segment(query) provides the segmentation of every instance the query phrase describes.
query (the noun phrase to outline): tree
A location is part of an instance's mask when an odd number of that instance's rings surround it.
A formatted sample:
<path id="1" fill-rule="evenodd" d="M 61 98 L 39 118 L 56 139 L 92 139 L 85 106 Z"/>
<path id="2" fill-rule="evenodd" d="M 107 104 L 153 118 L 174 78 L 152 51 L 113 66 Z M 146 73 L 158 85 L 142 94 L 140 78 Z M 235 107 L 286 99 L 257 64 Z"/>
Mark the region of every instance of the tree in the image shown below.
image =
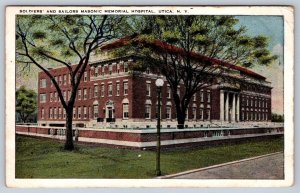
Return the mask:
<path id="1" fill-rule="evenodd" d="M 127 26 L 122 23 L 125 17 L 116 16 L 98 15 L 97 16 L 91 15 L 80 16 L 74 15 L 36 15 L 32 16 L 18 15 L 16 19 L 16 44 L 17 64 L 26 66 L 35 65 L 49 77 L 56 89 L 62 105 L 66 112 L 66 139 L 64 149 L 73 151 L 74 147 L 72 136 L 72 114 L 77 91 L 82 77 L 93 53 L 99 50 L 99 46 L 114 38 L 121 36 L 126 30 L 119 29 Z M 68 101 L 65 100 L 62 94 L 61 88 L 47 67 L 51 62 L 57 65 L 64 66 L 68 69 L 71 81 L 71 95 Z M 76 64 L 71 66 L 71 63 Z"/>
<path id="2" fill-rule="evenodd" d="M 37 109 L 37 95 L 35 91 L 26 89 L 24 86 L 21 86 L 16 92 L 16 111 L 21 119 L 23 123 L 26 123 L 29 117 L 35 113 Z"/>
<path id="3" fill-rule="evenodd" d="M 227 69 L 239 66 L 250 67 L 254 65 L 268 65 L 274 61 L 277 57 L 272 54 L 267 48 L 268 40 L 265 36 L 259 36 L 251 37 L 246 35 L 246 27 L 241 27 L 236 30 L 237 19 L 232 16 L 188 16 L 146 16 L 136 19 L 136 25 L 139 30 L 135 36 L 132 36 L 130 41 L 127 40 L 124 44 L 107 45 L 104 49 L 110 49 L 120 47 L 115 51 L 116 55 L 125 53 L 137 55 L 140 59 L 133 70 L 144 70 L 147 68 L 151 68 L 164 76 L 168 82 L 172 91 L 173 98 L 176 106 L 178 128 L 183 128 L 186 116 L 186 111 L 193 95 L 202 89 L 221 82 L 220 80 L 227 78 L 227 81 L 235 81 L 234 78 L 223 76 Z M 177 91 L 178 86 L 183 83 L 184 89 L 184 93 L 180 96 Z"/>
<path id="4" fill-rule="evenodd" d="M 272 122 L 284 122 L 284 115 L 276 114 L 277 113 L 272 113 L 272 120 L 271 118 Z"/>

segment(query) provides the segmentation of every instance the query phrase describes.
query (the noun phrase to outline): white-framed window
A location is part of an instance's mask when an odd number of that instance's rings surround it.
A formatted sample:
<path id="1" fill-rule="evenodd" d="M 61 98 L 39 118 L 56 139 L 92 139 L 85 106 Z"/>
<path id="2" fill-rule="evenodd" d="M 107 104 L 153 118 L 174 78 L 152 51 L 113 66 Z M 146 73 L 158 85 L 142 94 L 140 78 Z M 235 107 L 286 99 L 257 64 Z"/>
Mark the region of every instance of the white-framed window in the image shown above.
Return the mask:
<path id="1" fill-rule="evenodd" d="M 60 74 L 58 80 L 59 78 L 59 85 L 63 84 L 62 83 L 62 76 Z"/>
<path id="2" fill-rule="evenodd" d="M 93 89 L 91 88 L 89 88 L 89 99 L 92 99 L 93 97 Z"/>
<path id="3" fill-rule="evenodd" d="M 84 119 L 87 119 L 88 115 L 87 114 L 87 107 L 84 107 L 83 109 L 84 113 L 83 111 L 84 115 Z"/>
<path id="4" fill-rule="evenodd" d="M 47 97 L 45 96 L 48 96 L 44 93 L 43 93 L 41 94 L 40 95 L 40 103 L 44 103 L 47 102 Z"/>
<path id="5" fill-rule="evenodd" d="M 73 110 L 73 117 L 75 120 L 76 116 L 76 107 L 74 107 Z"/>
<path id="6" fill-rule="evenodd" d="M 146 96 L 151 96 L 151 83 L 148 83 L 147 81 L 146 86 Z"/>
<path id="7" fill-rule="evenodd" d="M 197 97 L 195 96 L 197 96 L 196 93 L 193 95 L 193 101 L 195 102 Z"/>
<path id="8" fill-rule="evenodd" d="M 123 83 L 124 87 L 124 95 L 128 95 L 128 82 L 125 82 Z"/>
<path id="9" fill-rule="evenodd" d="M 244 116 L 245 112 L 243 111 L 242 111 L 242 117 L 241 118 L 243 122 L 244 120 L 245 114 Z"/>
<path id="10" fill-rule="evenodd" d="M 54 93 L 50 92 L 50 102 L 54 101 L 53 100 L 53 94 Z"/>
<path id="11" fill-rule="evenodd" d="M 113 67 L 112 65 L 109 65 L 109 73 L 111 76 Z"/>
<path id="12" fill-rule="evenodd" d="M 116 96 L 119 96 L 120 94 L 120 83 L 116 83 Z"/>
<path id="13" fill-rule="evenodd" d="M 204 102 L 204 93 L 202 88 L 200 91 L 200 102 Z"/>
<path id="14" fill-rule="evenodd" d="M 204 112 L 203 108 L 200 108 L 200 110 L 199 114 L 200 112 L 199 116 L 200 120 L 203 120 L 204 118 L 203 114 L 204 116 Z"/>
<path id="15" fill-rule="evenodd" d="M 81 107 L 78 107 L 77 109 L 78 113 L 77 111 L 78 117 L 78 119 L 81 119 Z"/>
<path id="16" fill-rule="evenodd" d="M 66 118 L 66 111 L 63 107 L 63 118 Z"/>
<path id="17" fill-rule="evenodd" d="M 171 97 L 171 90 L 170 86 L 167 86 L 167 98 L 170 99 Z"/>
<path id="18" fill-rule="evenodd" d="M 47 86 L 47 80 L 45 79 L 41 79 L 40 82 L 40 88 L 46 88 Z"/>
<path id="19" fill-rule="evenodd" d="M 265 107 L 268 108 L 268 101 L 265 102 Z"/>
<path id="20" fill-rule="evenodd" d="M 97 67 L 96 66 L 94 76 L 97 77 L 98 75 L 99 68 Z"/>
<path id="21" fill-rule="evenodd" d="M 211 95 L 210 90 L 207 90 L 207 102 L 210 103 L 211 101 Z"/>
<path id="22" fill-rule="evenodd" d="M 192 119 L 195 120 L 196 120 L 196 119 L 197 115 L 196 117 L 197 113 L 197 109 L 198 108 L 194 107 L 192 109 Z"/>
<path id="23" fill-rule="evenodd" d="M 67 74 L 63 75 L 63 84 L 66 85 L 67 83 L 67 75 L 65 75 Z"/>
<path id="24" fill-rule="evenodd" d="M 54 108 L 54 119 L 57 119 L 57 108 Z"/>
<path id="25" fill-rule="evenodd" d="M 117 63 L 117 71 L 118 75 L 120 71 L 120 65 L 121 64 Z"/>
<path id="26" fill-rule="evenodd" d="M 92 109 L 90 106 L 88 108 L 89 118 L 93 118 Z"/>
<path id="27" fill-rule="evenodd" d="M 111 83 L 109 84 L 108 85 L 108 96 L 112 96 L 113 94 L 113 87 Z"/>
<path id="28" fill-rule="evenodd" d="M 128 63 L 126 61 L 124 64 L 124 72 L 128 72 Z"/>
<path id="29" fill-rule="evenodd" d="M 98 86 L 96 84 L 94 87 L 94 98 L 97 98 L 98 96 Z"/>
<path id="30" fill-rule="evenodd" d="M 123 119 L 128 119 L 129 115 L 129 104 L 127 103 L 123 103 Z"/>
<path id="31" fill-rule="evenodd" d="M 105 85 L 103 83 L 101 86 L 101 97 L 104 97 L 105 93 Z"/>
<path id="32" fill-rule="evenodd" d="M 247 96 L 246 101 L 246 106 L 249 106 L 249 98 Z"/>
<path id="33" fill-rule="evenodd" d="M 61 109 L 62 108 L 58 107 L 58 119 L 61 119 Z"/>
<path id="34" fill-rule="evenodd" d="M 186 116 L 187 121 L 189 118 L 189 107 L 187 107 L 185 114 Z"/>
<path id="35" fill-rule="evenodd" d="M 207 109 L 206 112 L 206 116 L 207 120 L 210 120 L 211 118 L 211 109 Z"/>
<path id="36" fill-rule="evenodd" d="M 103 66 L 101 67 L 102 71 L 102 75 L 104 76 L 105 72 L 105 66 Z"/>
<path id="37" fill-rule="evenodd" d="M 166 106 L 166 119 L 171 119 L 171 106 Z"/>
<path id="38" fill-rule="evenodd" d="M 67 92 L 65 91 L 63 91 L 63 97 L 66 102 L 67 99 Z"/>
<path id="39" fill-rule="evenodd" d="M 84 100 L 87 100 L 88 99 L 87 90 L 85 87 L 83 90 L 83 94 Z"/>
<path id="40" fill-rule="evenodd" d="M 78 92 L 78 100 L 81 100 L 81 89 L 79 89 Z"/>
<path id="41" fill-rule="evenodd" d="M 41 111 L 41 119 L 44 119 L 45 111 L 44 113 L 44 108 L 42 108 Z"/>
<path id="42" fill-rule="evenodd" d="M 49 108 L 49 119 L 53 119 L 53 108 Z"/>
<path id="43" fill-rule="evenodd" d="M 69 101 L 71 97 L 71 92 L 72 91 L 68 90 L 68 96 L 67 97 Z"/>
<path id="44" fill-rule="evenodd" d="M 58 99 L 57 93 L 58 92 L 54 91 L 54 101 L 57 101 Z"/>
<path id="45" fill-rule="evenodd" d="M 93 105 L 94 118 L 98 118 L 98 114 L 99 116 L 98 111 L 98 105 Z"/>
<path id="46" fill-rule="evenodd" d="M 145 107 L 145 119 L 150 119 L 151 117 L 151 105 L 150 104 L 146 104 Z"/>
<path id="47" fill-rule="evenodd" d="M 87 82 L 88 78 L 88 74 L 86 70 L 84 73 L 84 82 Z"/>

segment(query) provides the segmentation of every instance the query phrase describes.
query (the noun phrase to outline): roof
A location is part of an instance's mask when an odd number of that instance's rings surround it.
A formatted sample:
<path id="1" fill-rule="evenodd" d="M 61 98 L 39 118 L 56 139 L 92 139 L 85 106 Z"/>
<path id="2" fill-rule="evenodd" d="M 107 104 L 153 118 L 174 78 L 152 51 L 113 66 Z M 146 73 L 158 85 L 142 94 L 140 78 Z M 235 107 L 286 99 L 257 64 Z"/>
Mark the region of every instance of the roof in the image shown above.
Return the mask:
<path id="1" fill-rule="evenodd" d="M 158 50 L 165 51 L 176 54 L 187 54 L 183 49 L 167 43 L 159 40 L 155 40 L 151 42 L 147 42 L 139 37 L 137 34 L 133 34 L 133 35 L 122 38 L 111 43 L 105 45 L 100 48 L 103 50 L 108 50 L 128 45 L 132 42 L 135 41 L 149 45 L 150 45 Z M 213 58 L 193 52 L 189 53 L 192 58 L 197 59 L 202 61 L 211 62 L 212 64 L 219 65 L 239 71 L 252 77 L 265 80 L 266 78 L 263 76 L 248 69 L 247 68 L 231 64 L 231 63 L 223 61 L 219 59 Z"/>

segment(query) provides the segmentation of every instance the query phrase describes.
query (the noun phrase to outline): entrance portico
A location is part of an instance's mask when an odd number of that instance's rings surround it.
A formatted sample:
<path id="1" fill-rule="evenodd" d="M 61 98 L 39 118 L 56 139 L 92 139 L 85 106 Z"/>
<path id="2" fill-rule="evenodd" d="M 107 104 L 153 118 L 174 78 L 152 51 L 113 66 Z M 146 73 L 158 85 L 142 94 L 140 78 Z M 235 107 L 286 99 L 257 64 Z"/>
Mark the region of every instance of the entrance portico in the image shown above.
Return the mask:
<path id="1" fill-rule="evenodd" d="M 239 99 L 240 97 L 238 92 L 227 90 L 220 90 L 220 119 L 221 121 L 230 122 L 239 122 L 239 117 L 240 107 L 239 103 L 240 103 Z"/>

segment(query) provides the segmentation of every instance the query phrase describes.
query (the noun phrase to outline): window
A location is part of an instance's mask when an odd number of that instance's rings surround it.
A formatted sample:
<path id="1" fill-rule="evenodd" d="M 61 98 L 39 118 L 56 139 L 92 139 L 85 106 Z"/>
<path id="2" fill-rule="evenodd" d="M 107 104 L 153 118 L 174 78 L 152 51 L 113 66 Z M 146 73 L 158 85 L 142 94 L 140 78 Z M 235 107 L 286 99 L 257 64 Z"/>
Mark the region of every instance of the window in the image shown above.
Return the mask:
<path id="1" fill-rule="evenodd" d="M 129 107 L 128 103 L 123 103 L 123 119 L 128 119 L 129 116 L 129 112 L 128 105 Z"/>
<path id="2" fill-rule="evenodd" d="M 84 119 L 87 119 L 87 107 L 84 107 L 84 110 L 83 108 L 84 112 L 83 111 L 84 114 Z"/>
<path id="3" fill-rule="evenodd" d="M 69 101 L 71 97 L 71 91 L 69 89 L 68 93 L 68 97 L 67 95 Z"/>
<path id="4" fill-rule="evenodd" d="M 86 100 L 88 99 L 87 90 L 88 89 L 84 88 L 83 93 L 84 97 L 83 95 L 85 101 Z"/>
<path id="5" fill-rule="evenodd" d="M 94 98 L 97 98 L 98 96 L 98 86 L 96 84 L 94 87 Z"/>
<path id="6" fill-rule="evenodd" d="M 200 92 L 200 102 L 204 102 L 204 94 L 202 89 Z"/>
<path id="7" fill-rule="evenodd" d="M 200 111 L 200 115 L 199 116 L 200 120 L 203 120 L 204 116 L 203 115 L 203 109 L 201 107 Z"/>
<path id="8" fill-rule="evenodd" d="M 66 111 L 63 107 L 63 118 L 66 118 Z"/>
<path id="9" fill-rule="evenodd" d="M 88 109 L 89 117 L 92 118 L 93 117 L 92 113 L 92 109 L 89 105 Z"/>
<path id="10" fill-rule="evenodd" d="M 185 113 L 186 119 L 189 119 L 189 108 L 188 106 Z"/>
<path id="11" fill-rule="evenodd" d="M 193 120 L 196 120 L 196 114 L 197 108 L 195 107 L 193 107 L 192 112 Z"/>
<path id="12" fill-rule="evenodd" d="M 104 77 L 105 70 L 105 66 L 102 66 L 102 74 Z"/>
<path id="13" fill-rule="evenodd" d="M 78 112 L 78 119 L 81 119 L 81 106 L 80 108 L 79 106 L 77 112 L 78 110 L 77 114 Z"/>
<path id="14" fill-rule="evenodd" d="M 44 93 L 42 94 L 40 94 L 40 103 L 45 103 L 46 101 L 46 94 Z"/>
<path id="15" fill-rule="evenodd" d="M 81 100 L 81 89 L 79 89 L 78 92 L 78 100 Z"/>
<path id="16" fill-rule="evenodd" d="M 246 106 L 250 105 L 249 104 L 249 99 L 247 97 L 246 102 Z"/>
<path id="17" fill-rule="evenodd" d="M 41 111 L 41 119 L 44 119 L 44 108 L 42 108 Z"/>
<path id="18" fill-rule="evenodd" d="M 265 102 L 265 107 L 268 108 L 268 101 Z"/>
<path id="19" fill-rule="evenodd" d="M 58 119 L 61 119 L 61 115 L 62 113 L 61 110 L 62 110 L 59 106 L 58 111 Z"/>
<path id="20" fill-rule="evenodd" d="M 196 101 L 196 92 L 193 96 L 193 101 Z"/>
<path id="21" fill-rule="evenodd" d="M 63 97 L 65 101 L 67 98 L 67 92 L 65 91 L 63 91 Z"/>
<path id="22" fill-rule="evenodd" d="M 120 68 L 120 64 L 118 62 L 117 67 L 117 72 L 119 75 Z"/>
<path id="23" fill-rule="evenodd" d="M 50 92 L 50 102 L 54 101 L 53 100 L 53 94 L 54 93 Z"/>
<path id="24" fill-rule="evenodd" d="M 76 116 L 76 107 L 74 107 L 73 110 L 73 117 L 75 120 Z"/>
<path id="25" fill-rule="evenodd" d="M 128 72 L 128 63 L 124 63 L 124 72 Z"/>
<path id="26" fill-rule="evenodd" d="M 146 83 L 146 96 L 151 96 L 151 83 Z"/>
<path id="27" fill-rule="evenodd" d="M 54 108 L 54 119 L 57 119 L 57 108 Z"/>
<path id="28" fill-rule="evenodd" d="M 167 86 L 167 98 L 169 98 L 170 100 L 171 96 L 171 90 L 170 86 Z"/>
<path id="29" fill-rule="evenodd" d="M 92 99 L 93 97 L 93 89 L 91 88 L 89 88 L 89 98 Z"/>
<path id="30" fill-rule="evenodd" d="M 166 119 L 171 119 L 171 106 L 166 106 Z"/>
<path id="31" fill-rule="evenodd" d="M 94 118 L 98 118 L 98 105 L 94 105 L 93 108 L 94 114 Z"/>
<path id="32" fill-rule="evenodd" d="M 54 101 L 57 101 L 57 92 L 55 90 L 54 95 Z"/>
<path id="33" fill-rule="evenodd" d="M 99 70 L 97 66 L 95 69 L 95 74 L 94 74 L 96 78 L 98 75 L 98 70 Z"/>
<path id="34" fill-rule="evenodd" d="M 84 75 L 84 82 L 87 82 L 88 78 L 87 76 L 88 76 L 87 72 L 85 70 Z"/>
<path id="35" fill-rule="evenodd" d="M 101 96 L 104 97 L 105 91 L 105 87 L 103 83 L 101 86 Z"/>
<path id="36" fill-rule="evenodd" d="M 120 84 L 118 83 L 116 83 L 116 91 L 117 91 L 116 95 L 119 96 L 120 94 Z"/>
<path id="37" fill-rule="evenodd" d="M 211 94 L 209 89 L 207 92 L 207 102 L 210 103 L 211 99 Z"/>
<path id="38" fill-rule="evenodd" d="M 67 83 L 67 75 L 63 75 L 63 84 L 66 85 Z"/>
<path id="39" fill-rule="evenodd" d="M 53 119 L 53 109 L 51 107 L 49 110 L 49 118 L 52 119 Z"/>
<path id="40" fill-rule="evenodd" d="M 150 119 L 151 117 L 151 105 L 150 104 L 146 104 L 145 107 L 145 117 L 146 119 Z"/>
<path id="41" fill-rule="evenodd" d="M 242 122 L 244 120 L 244 116 L 245 112 L 243 110 L 242 112 L 242 118 L 241 116 Z"/>
<path id="42" fill-rule="evenodd" d="M 127 95 L 128 93 L 128 82 L 124 82 L 124 95 Z"/>
<path id="43" fill-rule="evenodd" d="M 109 65 L 109 73 L 111 76 L 112 72 L 112 65 Z"/>
<path id="44" fill-rule="evenodd" d="M 210 120 L 211 118 L 210 119 L 211 111 L 210 109 L 207 109 L 206 114 L 207 120 Z"/>
<path id="45" fill-rule="evenodd" d="M 40 87 L 42 88 L 46 88 L 47 84 L 47 83 L 46 79 L 41 79 L 40 82 Z"/>
<path id="46" fill-rule="evenodd" d="M 112 84 L 109 84 L 108 87 L 108 96 L 112 96 L 113 94 L 113 89 Z"/>
<path id="47" fill-rule="evenodd" d="M 62 83 L 62 76 L 59 76 L 59 85 L 63 84 Z"/>

